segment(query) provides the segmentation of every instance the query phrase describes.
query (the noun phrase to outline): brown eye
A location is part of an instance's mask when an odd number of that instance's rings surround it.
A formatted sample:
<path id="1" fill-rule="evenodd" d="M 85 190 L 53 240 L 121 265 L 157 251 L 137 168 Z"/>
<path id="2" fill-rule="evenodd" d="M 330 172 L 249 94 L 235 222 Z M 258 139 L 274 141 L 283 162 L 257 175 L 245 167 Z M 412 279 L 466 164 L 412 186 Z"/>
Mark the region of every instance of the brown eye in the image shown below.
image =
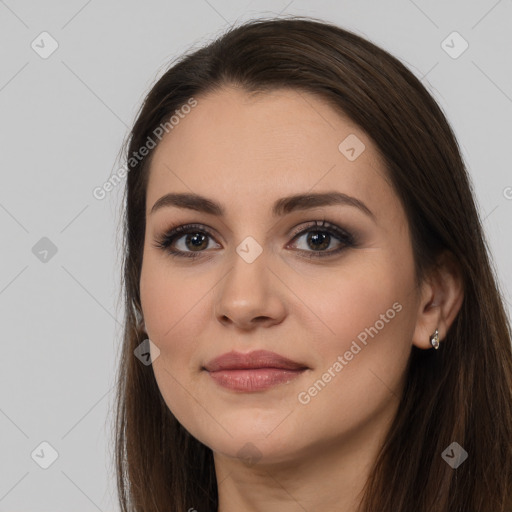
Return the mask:
<path id="1" fill-rule="evenodd" d="M 352 247 L 356 244 L 354 238 L 350 233 L 335 225 L 324 221 L 322 224 L 315 223 L 312 227 L 302 231 L 296 235 L 293 240 L 299 239 L 306 236 L 303 248 L 298 248 L 301 252 L 306 253 L 306 257 L 322 257 L 336 254 L 348 247 Z M 326 250 L 330 247 L 333 240 L 338 240 L 338 248 L 333 250 Z"/>
<path id="2" fill-rule="evenodd" d="M 200 253 L 209 247 L 209 239 L 212 237 L 204 227 L 200 225 L 185 225 L 174 228 L 160 238 L 156 240 L 155 247 L 162 249 L 166 251 L 173 256 L 188 257 L 194 258 L 200 256 Z"/>

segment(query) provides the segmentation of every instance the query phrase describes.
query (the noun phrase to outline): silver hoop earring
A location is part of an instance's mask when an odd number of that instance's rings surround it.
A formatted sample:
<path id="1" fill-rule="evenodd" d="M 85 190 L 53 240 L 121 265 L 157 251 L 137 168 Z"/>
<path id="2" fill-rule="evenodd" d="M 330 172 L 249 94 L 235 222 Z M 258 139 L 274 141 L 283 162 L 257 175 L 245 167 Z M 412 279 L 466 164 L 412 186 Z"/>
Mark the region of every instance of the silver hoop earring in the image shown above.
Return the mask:
<path id="1" fill-rule="evenodd" d="M 439 347 L 439 336 L 438 329 L 436 329 L 433 335 L 430 336 L 430 342 L 433 347 L 437 350 Z"/>

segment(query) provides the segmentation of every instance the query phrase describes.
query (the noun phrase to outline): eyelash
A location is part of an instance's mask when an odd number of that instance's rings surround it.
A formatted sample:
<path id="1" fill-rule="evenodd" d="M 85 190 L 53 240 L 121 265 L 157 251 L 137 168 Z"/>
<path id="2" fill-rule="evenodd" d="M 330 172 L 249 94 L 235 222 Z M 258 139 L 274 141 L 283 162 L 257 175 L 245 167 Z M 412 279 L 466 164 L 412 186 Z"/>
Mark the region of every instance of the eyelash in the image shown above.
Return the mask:
<path id="1" fill-rule="evenodd" d="M 299 250 L 299 252 L 305 253 L 309 253 L 305 258 L 317 258 L 328 257 L 339 253 L 347 248 L 356 246 L 356 241 L 354 236 L 347 231 L 331 223 L 324 220 L 320 225 L 317 221 L 312 225 L 304 229 L 293 234 L 292 241 L 310 232 L 319 233 L 317 232 L 326 233 L 333 236 L 343 243 L 342 247 L 335 250 L 327 251 L 309 251 Z M 155 240 L 154 247 L 164 250 L 173 257 L 181 257 L 194 259 L 201 257 L 201 253 L 206 251 L 183 251 L 172 249 L 171 246 L 176 240 L 187 234 L 194 234 L 201 233 L 213 238 L 206 227 L 200 224 L 185 224 L 171 229 Z"/>

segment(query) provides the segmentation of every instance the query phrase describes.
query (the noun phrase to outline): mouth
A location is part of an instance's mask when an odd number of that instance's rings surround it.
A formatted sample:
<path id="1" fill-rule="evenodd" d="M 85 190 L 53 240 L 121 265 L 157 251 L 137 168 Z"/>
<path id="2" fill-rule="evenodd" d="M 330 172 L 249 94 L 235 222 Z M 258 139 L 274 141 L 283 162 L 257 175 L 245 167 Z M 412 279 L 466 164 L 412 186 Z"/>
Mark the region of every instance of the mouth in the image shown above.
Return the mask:
<path id="1" fill-rule="evenodd" d="M 279 384 L 286 384 L 298 377 L 310 368 L 305 365 L 294 361 L 272 352 L 260 350 L 245 354 L 232 351 L 214 359 L 206 364 L 203 368 L 217 384 L 225 388 L 242 392 L 253 392 L 266 390 Z"/>

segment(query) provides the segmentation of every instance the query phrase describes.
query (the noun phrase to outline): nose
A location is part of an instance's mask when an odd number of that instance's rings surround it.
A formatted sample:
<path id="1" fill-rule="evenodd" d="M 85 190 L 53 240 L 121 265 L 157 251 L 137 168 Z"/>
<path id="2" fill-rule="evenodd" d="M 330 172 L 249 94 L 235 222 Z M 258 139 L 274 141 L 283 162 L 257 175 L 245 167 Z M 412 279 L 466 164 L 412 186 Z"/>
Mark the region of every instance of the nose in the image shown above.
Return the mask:
<path id="1" fill-rule="evenodd" d="M 286 306 L 284 298 L 284 286 L 273 270 L 267 266 L 268 260 L 263 252 L 254 262 L 249 263 L 235 253 L 233 265 L 216 289 L 215 316 L 219 322 L 226 326 L 233 325 L 243 330 L 249 330 L 259 326 L 269 327 L 281 323 L 286 315 Z"/>

